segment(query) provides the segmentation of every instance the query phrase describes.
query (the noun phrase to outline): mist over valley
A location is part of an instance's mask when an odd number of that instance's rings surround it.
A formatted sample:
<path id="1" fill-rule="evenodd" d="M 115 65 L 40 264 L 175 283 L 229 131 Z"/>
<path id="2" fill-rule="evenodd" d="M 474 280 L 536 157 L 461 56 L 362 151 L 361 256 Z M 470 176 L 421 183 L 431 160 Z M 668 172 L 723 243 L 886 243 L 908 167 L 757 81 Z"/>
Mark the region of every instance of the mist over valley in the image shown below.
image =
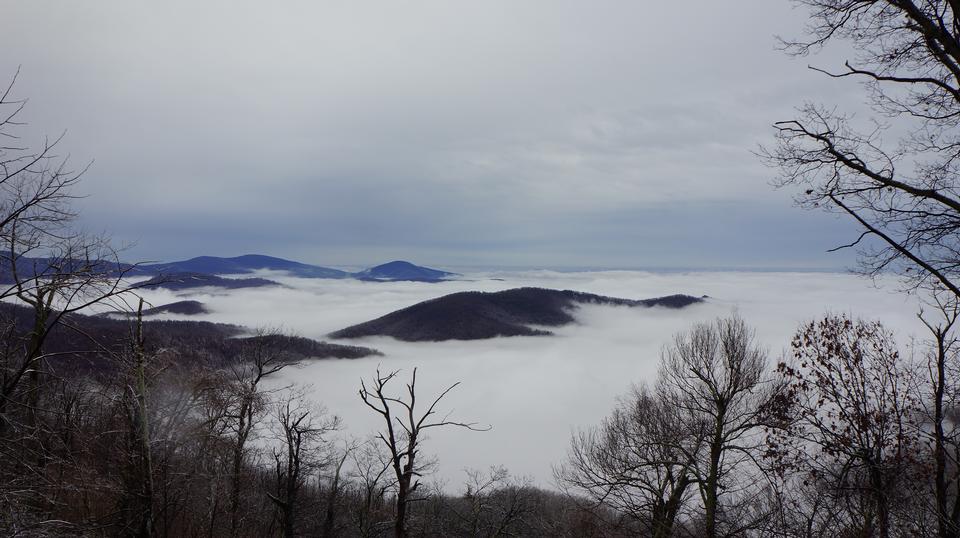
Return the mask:
<path id="1" fill-rule="evenodd" d="M 433 393 L 457 381 L 462 383 L 448 396 L 447 407 L 460 417 L 492 426 L 489 432 L 433 431 L 426 449 L 439 457 L 437 475 L 430 477 L 455 489 L 465 478 L 464 470 L 504 464 L 513 474 L 532 477 L 540 487 L 555 488 L 551 468 L 565 457 L 572 432 L 598 422 L 633 384 L 653 383 L 662 349 L 676 333 L 693 324 L 737 312 L 756 327 L 759 340 L 768 348 L 771 363 L 779 360 L 798 324 L 830 313 L 872 312 L 906 339 L 921 327 L 912 308 L 905 308 L 903 296 L 877 287 L 854 274 L 817 272 L 696 272 L 596 271 L 565 272 L 533 270 L 465 272 L 459 278 L 440 282 L 373 282 L 351 279 L 298 278 L 282 272 L 260 271 L 256 276 L 276 281 L 283 286 L 264 288 L 188 290 L 149 289 L 143 292 L 152 305 L 195 299 L 211 311 L 187 317 L 163 312 L 150 318 L 215 321 L 252 328 L 268 326 L 310 339 L 377 349 L 384 355 L 346 360 L 303 360 L 269 380 L 270 387 L 307 386 L 310 396 L 344 419 L 345 435 L 362 437 L 378 426 L 378 421 L 356 396 L 360 381 L 377 368 L 410 372 L 418 366 L 424 393 Z M 523 325 L 540 333 L 533 336 L 505 336 L 480 340 L 407 342 L 384 335 L 337 340 L 331 336 L 346 326 L 360 324 L 453 294 L 474 293 L 498 294 L 518 289 L 569 290 L 618 300 L 608 303 L 572 303 L 563 309 L 574 321 L 559 325 Z M 702 297 L 678 308 L 670 306 L 629 306 L 633 301 L 676 293 Z"/>

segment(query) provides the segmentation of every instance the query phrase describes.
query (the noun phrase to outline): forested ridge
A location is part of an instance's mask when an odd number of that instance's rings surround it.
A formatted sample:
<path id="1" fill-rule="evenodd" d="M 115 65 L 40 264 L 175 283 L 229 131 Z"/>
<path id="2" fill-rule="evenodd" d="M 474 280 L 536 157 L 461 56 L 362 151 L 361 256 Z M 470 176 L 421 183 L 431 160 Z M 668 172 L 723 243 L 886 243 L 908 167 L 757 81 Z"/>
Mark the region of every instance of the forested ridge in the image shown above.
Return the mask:
<path id="1" fill-rule="evenodd" d="M 494 292 L 458 292 L 422 302 L 385 315 L 379 318 L 338 330 L 329 335 L 334 338 L 357 338 L 371 336 L 388 336 L 405 341 L 475 340 L 511 336 L 547 336 L 553 334 L 548 330 L 530 326 L 557 327 L 574 322 L 576 308 L 587 304 L 613 306 L 683 308 L 703 301 L 704 299 L 685 295 L 677 295 L 641 300 L 623 299 L 573 291 L 526 287 Z"/>

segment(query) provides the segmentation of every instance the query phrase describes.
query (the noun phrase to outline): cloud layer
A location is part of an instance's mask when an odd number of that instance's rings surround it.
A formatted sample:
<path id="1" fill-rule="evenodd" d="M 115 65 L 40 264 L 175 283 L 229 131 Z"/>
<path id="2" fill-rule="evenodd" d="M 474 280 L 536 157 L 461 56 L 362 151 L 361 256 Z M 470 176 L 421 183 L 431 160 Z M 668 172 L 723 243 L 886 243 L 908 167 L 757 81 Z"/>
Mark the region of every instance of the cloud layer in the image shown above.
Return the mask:
<path id="1" fill-rule="evenodd" d="M 140 244 L 130 255 L 143 260 L 262 251 L 323 264 L 370 264 L 397 257 L 442 264 L 633 267 L 696 266 L 838 266 L 838 258 L 823 255 L 849 228 L 828 217 L 791 210 L 788 193 L 774 193 L 767 183 L 773 174 L 750 152 L 772 136 L 770 123 L 792 116 L 792 108 L 807 100 L 846 104 L 857 99 L 858 86 L 827 80 L 775 50 L 774 34 L 799 35 L 804 15 L 785 1 L 752 0 L 729 6 L 705 0 L 657 5 L 606 1 L 588 3 L 498 0 L 464 5 L 434 0 L 409 4 L 341 2 L 287 2 L 276 8 L 245 2 L 175 2 L 153 7 L 126 2 L 66 3 L 43 0 L 6 6 L 0 77 L 23 65 L 16 95 L 29 98 L 27 141 L 69 130 L 63 148 L 79 164 L 96 159 L 83 185 L 85 224 Z M 817 62 L 840 66 L 841 56 L 824 56 Z"/>
<path id="2" fill-rule="evenodd" d="M 361 403 L 356 393 L 361 378 L 369 379 L 378 366 L 385 371 L 403 370 L 402 378 L 418 367 L 421 396 L 434 394 L 456 381 L 463 383 L 446 400 L 442 410 L 452 410 L 456 418 L 493 426 L 489 432 L 432 431 L 425 450 L 440 459 L 436 478 L 457 489 L 464 478 L 463 469 L 505 464 L 514 474 L 530 476 L 542 485 L 551 485 L 551 465 L 562 462 L 572 430 L 596 424 L 612 409 L 617 396 L 626 392 L 631 383 L 651 382 L 655 377 L 660 350 L 676 332 L 736 310 L 752 325 L 774 361 L 782 353 L 799 323 L 830 311 L 881 319 L 906 342 L 910 334 L 922 335 L 912 299 L 851 275 L 830 273 L 761 273 L 739 272 L 657 273 L 622 271 L 568 273 L 540 271 L 469 274 L 467 280 L 434 284 L 282 279 L 290 288 L 236 290 L 226 294 L 189 295 L 208 304 L 215 312 L 200 318 L 252 326 L 278 326 L 311 338 L 323 338 L 326 333 L 428 299 L 455 291 L 472 290 L 493 291 L 529 285 L 581 291 L 628 298 L 647 298 L 679 292 L 710 295 L 708 303 L 681 310 L 583 307 L 577 312 L 578 323 L 556 330 L 555 337 L 518 337 L 469 342 L 405 343 L 382 337 L 349 342 L 376 347 L 387 354 L 381 358 L 308 362 L 284 371 L 271 382 L 275 385 L 312 385 L 311 396 L 345 419 L 345 435 L 364 436 L 380 427 L 376 417 Z M 176 298 L 168 292 L 155 292 L 150 298 L 157 305 Z"/>

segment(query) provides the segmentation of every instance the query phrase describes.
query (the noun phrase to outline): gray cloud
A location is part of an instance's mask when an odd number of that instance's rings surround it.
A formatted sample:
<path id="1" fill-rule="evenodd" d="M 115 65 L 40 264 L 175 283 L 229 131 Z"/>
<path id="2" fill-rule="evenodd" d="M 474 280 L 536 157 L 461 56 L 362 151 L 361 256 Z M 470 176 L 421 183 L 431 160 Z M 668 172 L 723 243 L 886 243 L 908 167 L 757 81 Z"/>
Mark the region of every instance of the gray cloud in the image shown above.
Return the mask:
<path id="1" fill-rule="evenodd" d="M 846 262 L 822 252 L 850 229 L 828 216 L 804 215 L 766 184 L 771 175 L 750 152 L 771 136 L 770 125 L 804 100 L 855 103 L 857 87 L 820 78 L 774 49 L 774 34 L 797 35 L 803 16 L 786 2 L 753 0 L 732 6 L 704 0 L 680 6 L 617 2 L 500 2 L 475 3 L 293 2 L 268 9 L 256 3 L 217 2 L 132 5 L 126 2 L 68 3 L 38 1 L 7 6 L 0 74 L 23 66 L 17 94 L 30 97 L 28 140 L 69 129 L 64 145 L 78 164 L 96 158 L 84 184 L 84 224 L 139 244 L 129 254 L 140 259 L 259 251 L 322 263 L 369 263 L 393 256 L 439 263 L 570 265 L 789 265 L 822 266 Z"/>

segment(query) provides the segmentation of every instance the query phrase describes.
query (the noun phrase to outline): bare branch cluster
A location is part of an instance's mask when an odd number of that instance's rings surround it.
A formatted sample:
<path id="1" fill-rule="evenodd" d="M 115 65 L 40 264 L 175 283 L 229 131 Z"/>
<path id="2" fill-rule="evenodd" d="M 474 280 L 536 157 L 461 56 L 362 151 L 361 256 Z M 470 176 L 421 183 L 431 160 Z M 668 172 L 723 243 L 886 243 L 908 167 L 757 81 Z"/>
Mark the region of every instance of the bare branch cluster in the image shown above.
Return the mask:
<path id="1" fill-rule="evenodd" d="M 807 104 L 800 108 L 798 118 L 776 123 L 777 145 L 762 150 L 763 157 L 782 172 L 775 185 L 798 187 L 797 200 L 802 207 L 820 207 L 848 216 L 863 228 L 861 236 L 838 248 L 858 247 L 863 272 L 872 276 L 888 270 L 904 276 L 910 287 L 933 282 L 957 295 L 960 291 L 956 279 L 960 265 L 960 178 L 957 159 L 960 154 L 960 41 L 957 3 L 947 0 L 795 0 L 811 10 L 807 39 L 782 42 L 789 53 L 804 55 L 836 41 L 850 42 L 857 54 L 839 70 L 815 69 L 837 79 L 855 78 L 867 87 L 867 101 L 883 120 L 859 127 L 851 116 L 823 106 Z M 884 137 L 892 133 L 897 141 L 892 143 Z"/>
<path id="2" fill-rule="evenodd" d="M 384 374 L 378 369 L 369 387 L 366 381 L 361 381 L 360 397 L 365 404 L 383 418 L 385 430 L 378 433 L 377 437 L 386 449 L 396 481 L 396 514 L 394 530 L 395 535 L 400 538 L 407 536 L 407 510 L 410 503 L 422 501 L 423 497 L 416 496 L 416 492 L 420 488 L 424 465 L 420 457 L 423 432 L 432 428 L 451 426 L 477 431 L 488 429 L 474 423 L 451 420 L 450 414 L 438 415 L 436 409 L 441 400 L 451 391 L 458 386 L 459 382 L 452 384 L 431 400 L 423 411 L 418 411 L 416 390 L 417 370 L 413 370 L 410 383 L 406 384 L 406 398 L 391 396 L 388 392 L 388 385 L 400 372 L 394 371 Z"/>
<path id="3" fill-rule="evenodd" d="M 558 480 L 571 490 L 587 496 L 598 507 L 613 508 L 620 526 L 638 525 L 641 532 L 654 537 L 676 536 L 682 521 L 683 528 L 694 528 L 703 536 L 740 535 L 755 529 L 768 514 L 763 510 L 753 510 L 763 489 L 756 486 L 762 469 L 757 459 L 767 404 L 775 395 L 777 386 L 766 378 L 766 353 L 756 344 L 754 333 L 740 317 L 732 315 L 678 334 L 662 354 L 659 378 L 653 391 L 638 388 L 597 428 L 574 436 L 567 464 L 556 471 Z"/>

